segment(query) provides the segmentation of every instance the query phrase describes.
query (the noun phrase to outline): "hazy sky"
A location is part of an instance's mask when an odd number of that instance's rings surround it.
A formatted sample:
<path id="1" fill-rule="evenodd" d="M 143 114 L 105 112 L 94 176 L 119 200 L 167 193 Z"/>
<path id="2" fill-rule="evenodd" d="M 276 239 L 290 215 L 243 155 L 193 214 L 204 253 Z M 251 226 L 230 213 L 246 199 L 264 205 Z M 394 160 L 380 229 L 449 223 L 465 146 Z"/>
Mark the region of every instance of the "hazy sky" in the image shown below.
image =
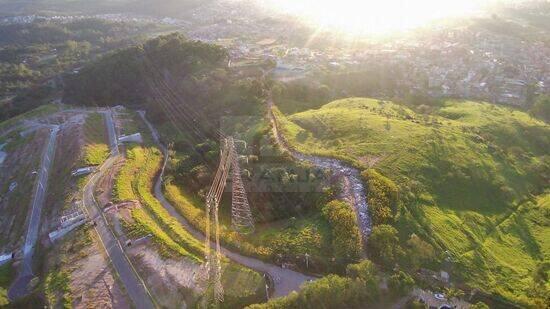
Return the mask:
<path id="1" fill-rule="evenodd" d="M 441 18 L 462 16 L 474 13 L 488 4 L 498 2 L 493 0 L 369 0 L 263 0 L 277 9 L 300 16 L 318 25 L 344 31 L 352 34 L 385 33 L 409 29 L 420 26 L 428 22 Z"/>

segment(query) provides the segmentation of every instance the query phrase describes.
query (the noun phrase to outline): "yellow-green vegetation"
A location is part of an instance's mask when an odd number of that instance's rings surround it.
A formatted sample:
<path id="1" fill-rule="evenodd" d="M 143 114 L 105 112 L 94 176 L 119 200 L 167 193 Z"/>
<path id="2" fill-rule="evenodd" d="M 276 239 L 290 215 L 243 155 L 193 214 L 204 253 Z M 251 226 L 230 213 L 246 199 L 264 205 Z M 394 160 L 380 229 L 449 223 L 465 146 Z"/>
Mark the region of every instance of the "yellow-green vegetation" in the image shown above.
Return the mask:
<path id="1" fill-rule="evenodd" d="M 224 287 L 224 302 L 219 306 L 222 308 L 242 308 L 249 304 L 262 302 L 265 298 L 265 281 L 261 275 L 254 271 L 233 263 L 224 264 L 222 276 L 222 284 Z"/>
<path id="2" fill-rule="evenodd" d="M 100 165 L 109 155 L 108 137 L 104 123 L 104 117 L 99 113 L 94 113 L 87 116 L 84 128 L 84 143 L 85 141 L 84 151 L 83 164 L 88 165 Z"/>
<path id="3" fill-rule="evenodd" d="M 345 260 L 352 260 L 356 259 L 360 256 L 362 248 L 361 241 L 361 237 L 357 223 L 357 219 L 355 213 L 350 205 L 342 201 L 334 200 L 323 206 L 322 213 L 329 223 L 332 231 L 332 245 L 335 257 Z"/>
<path id="4" fill-rule="evenodd" d="M 156 241 L 162 249 L 169 249 L 174 252 L 192 259 L 198 262 L 203 251 L 202 244 L 191 236 L 167 211 L 153 195 L 151 191 L 153 187 L 155 177 L 162 163 L 162 154 L 157 148 L 153 147 L 132 146 L 127 151 L 127 158 L 124 166 L 121 170 L 115 183 L 114 192 L 115 198 L 120 201 L 125 200 L 139 200 L 144 208 L 132 210 L 132 214 L 136 224 L 135 228 L 142 232 L 154 235 Z M 160 251 L 164 253 L 169 253 L 165 250 Z"/>
<path id="5" fill-rule="evenodd" d="M 320 213 L 315 214 L 302 217 L 293 217 L 268 224 L 257 226 L 257 231 L 251 242 L 256 245 L 263 245 L 269 248 L 276 254 L 281 254 L 288 257 L 290 256 L 310 254 L 310 264 L 315 265 L 324 261 L 315 261 L 321 257 L 327 261 L 333 257 L 331 237 L 331 230 L 327 221 Z"/>
<path id="6" fill-rule="evenodd" d="M 196 262 L 201 262 L 203 254 L 203 244 L 186 231 L 180 223 L 174 218 L 169 213 L 152 194 L 155 178 L 161 167 L 163 156 L 159 149 L 149 145 L 151 139 L 146 136 L 146 146 L 135 145 L 128 147 L 126 153 L 126 161 L 115 181 L 114 194 L 116 200 L 140 200 L 142 207 L 132 210 L 132 217 L 135 223 L 127 225 L 131 237 L 152 234 L 161 254 L 168 257 L 177 255 L 186 257 Z M 242 307 L 248 304 L 261 301 L 263 296 L 263 290 L 265 282 L 261 275 L 253 271 L 231 263 L 223 262 L 224 268 L 222 276 L 222 283 L 225 288 L 225 298 L 224 307 L 231 308 Z"/>
<path id="7" fill-rule="evenodd" d="M 350 98 L 332 102 L 320 108 L 286 116 L 276 111 L 281 128 L 290 144 L 301 152 L 341 158 L 362 169 L 371 168 L 390 181 L 382 181 L 385 187 L 392 188 L 394 183 L 399 190 L 398 212 L 390 221 L 385 213 L 375 212 L 375 222 L 395 222 L 401 241 L 406 241 L 413 233 L 432 244 L 440 255 L 447 249 L 453 261 L 454 275 L 472 287 L 494 294 L 524 305 L 532 305 L 545 296 L 541 294 L 533 295 L 533 273 L 538 264 L 549 260 L 550 244 L 548 206 L 550 163 L 550 126 L 523 112 L 486 103 L 466 101 L 448 101 L 435 108 L 431 114 L 423 114 L 406 107 L 386 101 L 360 98 Z M 387 197 L 380 201 L 369 196 L 371 203 L 391 204 L 393 193 L 392 189 L 375 197 Z M 370 205 L 376 211 L 381 205 Z M 364 176 L 372 175 L 377 175 L 370 171 Z"/>
<path id="8" fill-rule="evenodd" d="M 49 254 L 48 260 L 51 265 L 49 265 L 43 282 L 43 289 L 47 304 L 52 308 L 72 308 L 73 295 L 71 289 L 71 274 L 74 270 L 75 265 L 73 264 L 75 260 L 79 260 L 85 257 L 87 253 L 84 249 L 88 247 L 92 244 L 89 225 L 78 229 L 74 234 L 70 235 L 59 244 L 57 244 Z"/>
<path id="9" fill-rule="evenodd" d="M 9 287 L 9 286 L 14 278 L 15 273 L 11 263 L 8 263 L 1 266 L 0 267 L 0 307 L 7 305 L 9 302 L 7 295 L 7 291 Z"/>
<path id="10" fill-rule="evenodd" d="M 367 184 L 367 200 L 368 202 L 370 215 L 374 225 L 392 222 L 397 209 L 398 189 L 394 182 L 385 177 L 373 169 L 369 169 L 362 172 L 361 174 L 364 180 Z"/>
<path id="11" fill-rule="evenodd" d="M 47 274 L 45 281 L 45 293 L 47 301 L 52 307 L 59 308 L 72 308 L 72 299 L 69 284 L 70 280 L 68 272 L 64 271 L 52 271 Z"/>
<path id="12" fill-rule="evenodd" d="M 329 309 L 346 308 L 368 308 L 370 304 L 380 303 L 379 279 L 374 266 L 369 260 L 365 260 L 357 264 L 350 264 L 347 268 L 347 276 L 344 277 L 332 274 L 312 282 L 304 283 L 299 292 L 291 292 L 288 296 L 271 299 L 268 303 L 258 304 L 247 307 L 253 309 L 274 309 L 297 308 L 325 308 Z"/>
<path id="13" fill-rule="evenodd" d="M 165 184 L 165 195 L 167 199 L 178 211 L 181 214 L 197 229 L 204 231 L 206 227 L 205 213 L 204 210 L 191 201 L 182 190 L 175 185 L 171 184 Z M 220 238 L 222 242 L 232 247 L 241 250 L 244 254 L 262 257 L 267 257 L 271 254 L 271 250 L 269 248 L 262 246 L 254 246 L 238 233 L 228 228 L 224 225 L 220 225 Z"/>

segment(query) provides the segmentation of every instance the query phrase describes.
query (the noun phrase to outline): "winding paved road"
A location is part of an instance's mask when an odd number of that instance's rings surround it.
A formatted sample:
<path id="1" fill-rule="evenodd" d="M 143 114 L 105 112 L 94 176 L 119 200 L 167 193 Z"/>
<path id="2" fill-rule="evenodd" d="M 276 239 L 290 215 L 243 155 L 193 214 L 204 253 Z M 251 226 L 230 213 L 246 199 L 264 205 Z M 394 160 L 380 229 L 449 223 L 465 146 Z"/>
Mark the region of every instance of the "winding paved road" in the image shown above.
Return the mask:
<path id="1" fill-rule="evenodd" d="M 111 155 L 100 167 L 98 171 L 92 176 L 84 188 L 83 199 L 83 204 L 90 219 L 96 223 L 95 229 L 99 236 L 102 244 L 114 267 L 129 297 L 132 301 L 136 308 L 144 309 L 155 308 L 154 302 L 152 297 L 144 282 L 135 269 L 124 251 L 123 246 L 115 235 L 102 211 L 96 201 L 94 195 L 94 189 L 98 181 L 113 165 L 119 158 L 119 153 L 116 136 L 111 111 L 104 112 L 111 148 Z"/>
<path id="2" fill-rule="evenodd" d="M 38 179 L 36 183 L 35 193 L 32 203 L 32 208 L 23 250 L 23 258 L 19 268 L 18 276 L 8 291 L 8 299 L 13 300 L 26 296 L 29 293 L 28 286 L 31 280 L 34 276 L 32 269 L 32 260 L 39 232 L 42 209 L 44 204 L 48 183 L 49 173 L 54 159 L 57 134 L 59 130 L 59 126 L 51 126 L 49 140 L 45 147 L 38 174 Z"/>
<path id="3" fill-rule="evenodd" d="M 298 291 L 303 283 L 307 281 L 316 279 L 315 277 L 304 275 L 304 274 L 261 261 L 255 258 L 244 256 L 222 247 L 222 253 L 231 260 L 244 266 L 269 275 L 273 281 L 274 285 L 273 297 L 279 297 L 288 295 L 291 291 Z M 149 128 L 154 139 L 161 149 L 164 155 L 164 162 L 159 176 L 155 184 L 154 191 L 155 196 L 172 216 L 177 219 L 184 228 L 197 239 L 204 241 L 204 234 L 196 229 L 167 201 L 162 192 L 162 179 L 168 158 L 166 147 L 160 141 L 158 133 L 151 123 L 145 118 L 145 112 L 139 111 L 140 115 Z M 210 245 L 213 249 L 215 244 L 210 241 Z"/>
<path id="4" fill-rule="evenodd" d="M 363 184 L 359 170 L 350 166 L 339 160 L 335 159 L 304 154 L 297 151 L 291 147 L 285 139 L 283 135 L 279 130 L 277 120 L 272 111 L 274 104 L 271 95 L 268 100 L 268 116 L 272 124 L 273 134 L 277 143 L 284 149 L 288 151 L 295 159 L 302 161 L 308 162 L 321 168 L 330 170 L 342 179 L 344 185 L 342 195 L 347 200 L 354 206 L 361 235 L 364 246 L 366 249 L 366 242 L 372 230 L 372 224 L 368 209 L 368 205 L 366 199 L 366 191 Z"/>

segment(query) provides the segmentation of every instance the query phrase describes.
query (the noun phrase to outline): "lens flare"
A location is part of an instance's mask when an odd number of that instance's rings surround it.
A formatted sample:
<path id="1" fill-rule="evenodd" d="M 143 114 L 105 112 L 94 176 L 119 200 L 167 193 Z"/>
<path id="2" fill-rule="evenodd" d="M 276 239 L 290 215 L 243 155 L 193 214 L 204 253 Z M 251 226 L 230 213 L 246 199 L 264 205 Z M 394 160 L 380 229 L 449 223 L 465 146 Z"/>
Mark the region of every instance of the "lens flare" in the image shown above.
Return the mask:
<path id="1" fill-rule="evenodd" d="M 354 35 L 375 34 L 381 34 L 409 30 L 439 19 L 464 16 L 473 13 L 487 3 L 487 0 L 377 0 L 367 0 L 361 1 L 353 0 L 267 0 L 272 6 L 285 12 L 299 16 L 319 26 L 324 27 Z"/>

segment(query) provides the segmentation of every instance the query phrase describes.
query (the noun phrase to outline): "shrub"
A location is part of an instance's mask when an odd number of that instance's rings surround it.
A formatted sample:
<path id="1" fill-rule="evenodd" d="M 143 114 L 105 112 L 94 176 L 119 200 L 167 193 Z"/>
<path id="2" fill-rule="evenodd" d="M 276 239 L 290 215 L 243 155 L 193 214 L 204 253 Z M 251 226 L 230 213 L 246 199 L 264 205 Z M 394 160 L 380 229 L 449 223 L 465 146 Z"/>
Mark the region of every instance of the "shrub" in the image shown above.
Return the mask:
<path id="1" fill-rule="evenodd" d="M 400 272 L 394 274 L 389 278 L 388 282 L 388 286 L 393 294 L 397 296 L 403 296 L 409 293 L 413 288 L 415 283 L 413 278 L 407 274 L 402 271 L 398 271 Z"/>
<path id="2" fill-rule="evenodd" d="M 336 309 L 345 308 L 365 308 L 365 305 L 373 301 L 372 295 L 365 285 L 364 281 L 357 279 L 353 279 L 336 275 L 329 275 L 320 279 L 310 283 L 306 283 L 298 293 L 294 292 L 285 297 L 272 299 L 268 303 L 253 305 L 247 308 L 254 309 L 283 308 L 324 308 L 328 309 L 332 308 Z"/>
<path id="3" fill-rule="evenodd" d="M 392 268 L 401 256 L 403 252 L 399 244 L 398 232 L 394 227 L 383 224 L 374 227 L 368 241 L 369 253 L 374 260 L 388 269 Z"/>
<path id="4" fill-rule="evenodd" d="M 477 303 L 472 305 L 471 307 L 470 305 L 470 309 L 489 309 L 490 307 L 484 303 L 480 301 L 481 302 L 477 302 Z"/>
<path id="5" fill-rule="evenodd" d="M 421 265 L 431 263 L 435 258 L 435 250 L 433 246 L 423 240 L 415 234 L 413 233 L 410 237 L 406 244 L 407 254 L 406 254 L 408 265 L 413 268 L 417 268 Z"/>
<path id="6" fill-rule="evenodd" d="M 366 181 L 368 189 L 367 199 L 373 223 L 374 225 L 384 224 L 392 222 L 397 209 L 398 193 L 398 189 L 394 182 L 372 169 L 362 171 L 362 178 Z"/>
<path id="7" fill-rule="evenodd" d="M 341 201 L 335 200 L 326 204 L 322 209 L 322 213 L 329 223 L 332 231 L 332 244 L 335 256 L 341 259 L 350 260 L 358 258 L 362 249 L 360 232 L 357 224 L 357 220 L 354 212 L 350 205 Z"/>

